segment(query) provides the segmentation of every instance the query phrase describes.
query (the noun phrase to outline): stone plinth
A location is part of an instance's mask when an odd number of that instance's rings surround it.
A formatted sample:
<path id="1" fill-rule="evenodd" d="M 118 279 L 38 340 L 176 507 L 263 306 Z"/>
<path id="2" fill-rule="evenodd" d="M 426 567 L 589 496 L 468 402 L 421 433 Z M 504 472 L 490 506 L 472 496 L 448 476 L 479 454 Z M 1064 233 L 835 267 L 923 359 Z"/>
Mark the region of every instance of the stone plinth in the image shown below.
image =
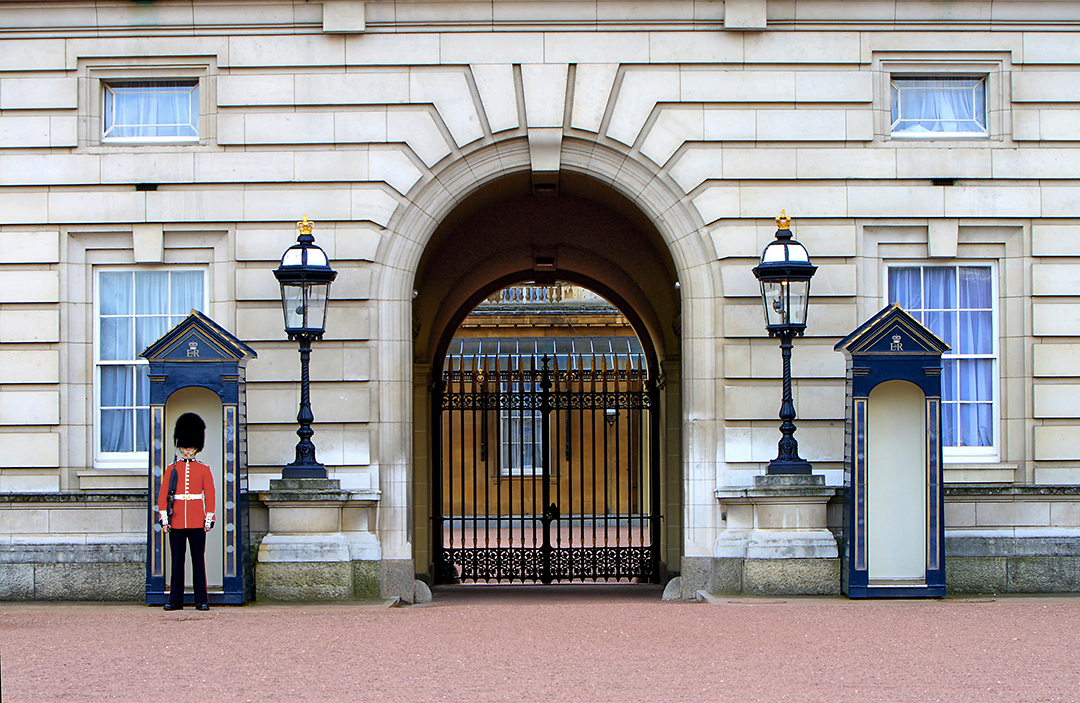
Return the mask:
<path id="1" fill-rule="evenodd" d="M 256 569 L 256 595 L 259 600 L 288 602 L 305 601 L 347 600 L 379 597 L 381 549 L 377 537 L 367 529 L 371 522 L 367 515 L 378 502 L 378 491 L 351 492 L 341 489 L 339 479 L 276 479 L 270 481 L 270 490 L 260 493 L 260 498 L 269 510 L 269 531 L 260 544 Z"/>
<path id="2" fill-rule="evenodd" d="M 757 475 L 754 487 L 719 489 L 715 492 L 727 525 L 714 544 L 713 561 L 708 587 L 711 592 L 771 595 L 811 595 L 834 594 L 840 591 L 839 555 L 835 537 L 827 527 L 827 505 L 837 489 L 825 486 L 823 475 Z"/>

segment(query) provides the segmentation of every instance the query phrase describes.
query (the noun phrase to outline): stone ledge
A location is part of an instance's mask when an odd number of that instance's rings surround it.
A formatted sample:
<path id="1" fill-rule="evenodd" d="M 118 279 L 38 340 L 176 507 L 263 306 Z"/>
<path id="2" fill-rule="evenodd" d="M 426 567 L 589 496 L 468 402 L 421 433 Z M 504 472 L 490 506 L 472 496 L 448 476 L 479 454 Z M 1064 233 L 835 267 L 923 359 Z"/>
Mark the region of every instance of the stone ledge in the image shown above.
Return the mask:
<path id="1" fill-rule="evenodd" d="M 147 505 L 147 489 L 137 490 L 122 489 L 97 492 L 30 493 L 6 493 L 0 494 L 0 509 L 37 504 L 59 504 L 63 505 L 85 503 L 89 504 L 106 503 L 115 505 L 128 503 L 143 506 Z"/>

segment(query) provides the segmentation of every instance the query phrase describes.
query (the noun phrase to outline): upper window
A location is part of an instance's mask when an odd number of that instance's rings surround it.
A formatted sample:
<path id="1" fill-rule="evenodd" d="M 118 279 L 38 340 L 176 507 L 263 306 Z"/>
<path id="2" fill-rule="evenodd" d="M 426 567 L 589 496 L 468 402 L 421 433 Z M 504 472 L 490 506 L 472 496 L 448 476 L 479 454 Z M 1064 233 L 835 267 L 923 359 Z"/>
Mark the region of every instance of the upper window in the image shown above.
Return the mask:
<path id="1" fill-rule="evenodd" d="M 891 80 L 891 133 L 895 136 L 926 137 L 959 136 L 988 136 L 987 116 L 986 77 L 956 77 L 952 76 L 902 77 L 893 76 Z"/>
<path id="2" fill-rule="evenodd" d="M 188 315 L 192 309 L 203 311 L 205 294 L 204 276 L 201 270 L 146 271 L 104 270 L 99 272 L 97 283 L 97 311 L 96 378 L 98 458 L 105 462 L 130 462 L 144 459 L 149 437 L 149 383 L 147 362 L 138 355 Z"/>
<path id="3" fill-rule="evenodd" d="M 996 322 L 992 268 L 985 266 L 893 266 L 888 271 L 888 301 L 897 303 L 952 347 L 942 356 L 942 429 L 946 458 L 991 458 L 995 456 L 997 443 L 995 402 L 996 390 Z"/>
<path id="4" fill-rule="evenodd" d="M 155 81 L 128 81 L 106 82 L 103 87 L 104 104 L 103 109 L 103 140 L 107 142 L 127 142 L 134 143 L 157 142 L 191 142 L 199 140 L 199 81 Z"/>

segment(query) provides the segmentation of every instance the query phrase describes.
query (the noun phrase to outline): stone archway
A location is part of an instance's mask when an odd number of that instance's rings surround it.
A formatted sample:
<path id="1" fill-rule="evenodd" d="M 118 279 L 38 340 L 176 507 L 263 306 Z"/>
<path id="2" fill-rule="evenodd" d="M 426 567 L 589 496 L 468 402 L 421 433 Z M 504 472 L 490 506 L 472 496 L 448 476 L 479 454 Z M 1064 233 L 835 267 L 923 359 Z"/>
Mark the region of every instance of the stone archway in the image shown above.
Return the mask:
<path id="1" fill-rule="evenodd" d="M 691 302 L 713 299 L 715 285 L 706 263 L 716 258 L 696 212 L 674 185 L 659 177 L 650 167 L 595 144 L 564 140 L 557 195 L 533 191 L 527 142 L 521 139 L 483 148 L 446 167 L 437 180 L 416 188 L 409 207 L 399 207 L 389 226 L 399 235 L 387 239 L 379 258 L 389 264 L 379 282 L 380 376 L 380 489 L 380 537 L 384 552 L 384 570 L 407 567 L 423 574 L 431 569 L 427 520 L 430 513 L 430 392 L 432 367 L 462 318 L 485 294 L 512 280 L 576 279 L 608 297 L 629 316 L 664 378 L 665 506 L 664 559 L 677 571 L 679 558 L 686 554 L 688 528 L 712 530 L 710 511 L 696 511 L 696 523 L 688 524 L 684 493 L 693 473 L 710 474 L 717 457 L 703 442 L 688 443 L 687 430 L 699 433 L 703 420 L 715 422 L 715 354 L 696 359 L 694 379 L 688 385 L 682 378 L 688 330 L 694 337 L 711 338 L 720 333 L 710 305 Z"/>

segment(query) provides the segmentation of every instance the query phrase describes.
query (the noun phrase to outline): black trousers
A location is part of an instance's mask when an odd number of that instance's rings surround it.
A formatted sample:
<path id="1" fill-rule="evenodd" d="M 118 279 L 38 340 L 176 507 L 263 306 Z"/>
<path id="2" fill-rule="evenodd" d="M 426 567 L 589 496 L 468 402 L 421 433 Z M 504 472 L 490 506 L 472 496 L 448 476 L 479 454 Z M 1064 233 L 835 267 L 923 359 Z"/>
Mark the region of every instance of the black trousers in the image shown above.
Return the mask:
<path id="1" fill-rule="evenodd" d="M 191 544 L 191 552 L 194 598 L 196 604 L 208 602 L 207 582 L 204 553 L 205 555 L 206 533 L 202 527 L 194 529 L 169 529 L 169 542 L 171 553 L 171 573 L 169 602 L 180 607 L 184 601 L 185 579 L 185 554 L 187 543 Z"/>

